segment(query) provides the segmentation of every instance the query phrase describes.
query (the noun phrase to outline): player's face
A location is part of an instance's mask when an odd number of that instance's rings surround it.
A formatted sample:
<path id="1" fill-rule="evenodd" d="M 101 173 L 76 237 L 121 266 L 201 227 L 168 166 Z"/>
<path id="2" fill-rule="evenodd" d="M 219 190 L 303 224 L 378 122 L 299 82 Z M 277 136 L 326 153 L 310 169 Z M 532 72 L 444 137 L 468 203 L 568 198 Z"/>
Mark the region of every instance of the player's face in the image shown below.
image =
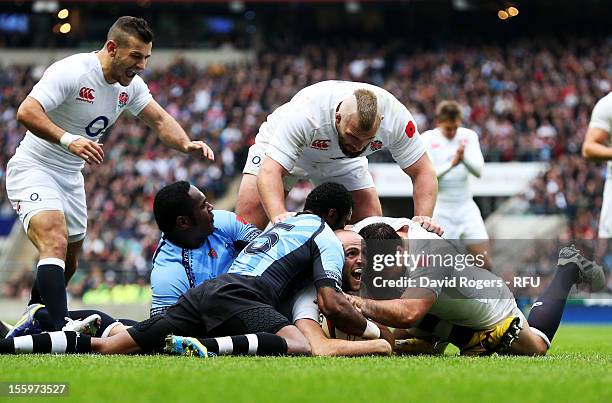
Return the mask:
<path id="1" fill-rule="evenodd" d="M 344 228 L 350 219 L 352 215 L 352 208 L 347 214 L 343 216 L 337 215 L 335 221 L 329 226 L 334 230 L 336 230 Z"/>
<path id="2" fill-rule="evenodd" d="M 366 261 L 364 253 L 362 238 L 357 233 L 346 231 L 338 233 L 338 236 L 343 246 L 345 257 L 345 261 L 343 269 L 343 290 L 346 292 L 358 292 L 360 288 L 362 274 Z"/>
<path id="3" fill-rule="evenodd" d="M 337 112 L 336 119 L 336 126 L 338 133 L 339 146 L 344 155 L 351 157 L 358 157 L 364 152 L 368 145 L 375 137 L 378 126 L 376 126 L 368 132 L 363 132 L 358 129 L 358 119 L 356 114 L 348 115 L 343 115 Z"/>
<path id="4" fill-rule="evenodd" d="M 123 86 L 128 86 L 134 77 L 145 69 L 147 62 L 151 55 L 152 43 L 146 43 L 135 37 L 129 36 L 126 44 L 121 45 L 117 45 L 116 50 L 112 58 L 112 72 L 113 78 Z"/>
<path id="5" fill-rule="evenodd" d="M 200 190 L 193 186 L 191 186 L 188 193 L 193 202 L 192 216 L 194 221 L 193 226 L 193 231 L 196 233 L 197 237 L 203 239 L 209 235 L 214 231 L 214 221 L 213 206 L 208 202 L 206 197 Z"/>
<path id="6" fill-rule="evenodd" d="M 453 139 L 456 134 L 457 130 L 460 125 L 461 121 L 459 120 L 451 120 L 449 121 L 442 121 L 438 122 L 438 126 L 441 131 L 443 135 L 449 139 Z"/>

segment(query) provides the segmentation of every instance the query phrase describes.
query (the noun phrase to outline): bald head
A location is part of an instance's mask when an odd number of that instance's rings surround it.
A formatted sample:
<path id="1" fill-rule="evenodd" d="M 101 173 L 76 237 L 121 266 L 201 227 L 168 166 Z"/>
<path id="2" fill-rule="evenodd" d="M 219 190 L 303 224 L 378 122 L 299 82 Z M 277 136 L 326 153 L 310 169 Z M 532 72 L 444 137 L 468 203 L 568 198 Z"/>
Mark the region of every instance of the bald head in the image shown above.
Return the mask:
<path id="1" fill-rule="evenodd" d="M 361 245 L 363 238 L 357 233 L 353 231 L 341 229 L 335 231 L 336 236 L 340 241 L 345 249 L 350 245 L 357 244 Z"/>

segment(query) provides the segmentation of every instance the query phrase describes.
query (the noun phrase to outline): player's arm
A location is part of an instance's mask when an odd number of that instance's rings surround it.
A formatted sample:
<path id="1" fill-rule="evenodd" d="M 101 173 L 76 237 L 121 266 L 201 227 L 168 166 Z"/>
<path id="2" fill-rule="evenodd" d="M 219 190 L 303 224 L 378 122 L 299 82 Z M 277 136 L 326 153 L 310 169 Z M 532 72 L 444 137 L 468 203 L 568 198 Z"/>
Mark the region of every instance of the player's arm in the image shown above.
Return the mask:
<path id="1" fill-rule="evenodd" d="M 85 138 L 77 134 L 68 133 L 51 121 L 40 102 L 31 96 L 27 96 L 18 109 L 16 117 L 19 123 L 23 125 L 33 134 L 43 139 L 52 143 L 61 145 L 72 153 L 80 157 L 89 163 L 95 163 L 100 164 L 104 157 L 102 145 Z"/>
<path id="2" fill-rule="evenodd" d="M 413 185 L 414 211 L 414 216 L 426 216 L 431 217 L 435 204 L 437 195 L 438 183 L 435 169 L 426 153 L 424 153 L 417 161 L 402 170 L 411 178 Z"/>
<path id="3" fill-rule="evenodd" d="M 354 308 L 344 294 L 331 286 L 325 286 L 317 288 L 317 303 L 323 315 L 329 319 L 341 330 L 348 334 L 361 336 L 365 338 L 378 338 L 381 335 L 379 329 L 373 330 L 371 322 L 368 322 L 365 317 Z M 368 333 L 369 337 L 362 336 L 369 330 L 379 333 L 373 337 Z"/>
<path id="4" fill-rule="evenodd" d="M 610 135 L 608 132 L 600 128 L 592 126 L 588 128 L 582 148 L 582 156 L 588 160 L 600 161 L 612 160 L 612 148 L 605 145 Z"/>
<path id="5" fill-rule="evenodd" d="M 373 355 L 390 355 L 392 351 L 391 345 L 383 339 L 357 341 L 353 341 L 327 338 L 320 325 L 312 319 L 298 319 L 295 324 L 309 342 L 313 356 L 350 356 Z"/>
<path id="6" fill-rule="evenodd" d="M 471 174 L 478 178 L 481 176 L 484 165 L 484 159 L 479 143 L 477 135 L 473 135 L 468 138 L 465 144 L 465 150 L 461 162 Z"/>
<path id="7" fill-rule="evenodd" d="M 297 107 L 288 110 L 276 129 L 266 149 L 266 156 L 259 171 L 257 181 L 258 190 L 263 207 L 271 221 L 275 223 L 287 217 L 283 181 L 283 177 L 289 174 L 302 154 L 304 146 L 312 134 L 308 116 L 308 111 Z"/>
<path id="8" fill-rule="evenodd" d="M 281 215 L 286 212 L 285 205 L 285 199 L 283 181 L 283 177 L 288 175 L 288 171 L 279 163 L 270 157 L 266 156 L 259 171 L 257 178 L 257 185 L 260 198 L 263 207 L 266 213 L 272 222 L 276 223 Z"/>
<path id="9" fill-rule="evenodd" d="M 214 154 L 211 148 L 204 142 L 190 139 L 182 128 L 175 119 L 158 104 L 155 100 L 151 100 L 142 110 L 138 116 L 142 121 L 156 133 L 163 143 L 168 146 L 184 153 L 188 153 L 195 157 L 204 157 L 214 161 Z"/>
<path id="10" fill-rule="evenodd" d="M 353 304 L 365 316 L 383 325 L 399 328 L 408 328 L 418 324 L 423 317 L 429 310 L 437 298 L 435 293 L 431 290 L 423 288 L 408 288 L 404 293 L 400 299 L 388 300 L 374 300 L 357 297 L 350 297 Z"/>

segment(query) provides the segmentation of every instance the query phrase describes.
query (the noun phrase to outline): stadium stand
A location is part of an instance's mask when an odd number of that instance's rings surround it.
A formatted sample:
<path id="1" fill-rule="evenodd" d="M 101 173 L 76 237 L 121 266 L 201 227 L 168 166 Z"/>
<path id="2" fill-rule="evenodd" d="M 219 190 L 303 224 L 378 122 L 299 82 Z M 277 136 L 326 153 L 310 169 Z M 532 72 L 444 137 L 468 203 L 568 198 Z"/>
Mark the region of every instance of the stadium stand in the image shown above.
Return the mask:
<path id="1" fill-rule="evenodd" d="M 595 38 L 574 37 L 568 40 L 545 38 L 514 41 L 506 47 L 452 44 L 419 52 L 418 58 L 394 43 L 382 49 L 361 41 L 334 47 L 324 43 L 304 46 L 283 53 L 260 51 L 252 63 L 201 68 L 184 60 L 178 60 L 167 68 L 145 72 L 144 76 L 153 94 L 194 138 L 202 139 L 212 146 L 217 156 L 214 163 L 206 165 L 196 163 L 164 148 L 136 118 L 120 119 L 105 139 L 106 160 L 99 168 L 85 167 L 90 223 L 82 258 L 81 279 L 77 278 L 70 290 L 78 298 L 101 283 L 131 283 L 148 277 L 149 261 L 159 237 L 152 215 L 152 197 L 161 186 L 175 180 L 186 179 L 206 189 L 212 199 L 220 197 L 230 181 L 240 173 L 248 148 L 267 114 L 306 85 L 326 79 L 341 79 L 371 82 L 385 87 L 406 104 L 413 113 L 421 130 L 432 127 L 435 104 L 445 98 L 458 99 L 465 109 L 465 125 L 478 131 L 486 161 L 548 161 L 550 167 L 522 196 L 529 204 L 529 211 L 538 214 L 565 214 L 571 219 L 570 236 L 591 239 L 595 236 L 603 182 L 603 165 L 588 164 L 578 155 L 593 103 L 612 88 L 606 77 L 612 59 L 601 56 L 610 53 L 611 43 Z M 41 66 L 11 66 L 0 71 L 0 170 L 4 168 L 25 131 L 14 120 L 16 109 L 42 71 Z M 3 290 L 4 295 L 20 295 L 30 280 L 28 270 L 15 272 Z M 15 216 L 5 195 L 0 192 L 0 216 L 9 227 Z M 373 161 L 388 161 L 389 155 L 376 154 Z M 4 172 L 0 171 L 0 185 L 4 188 Z"/>

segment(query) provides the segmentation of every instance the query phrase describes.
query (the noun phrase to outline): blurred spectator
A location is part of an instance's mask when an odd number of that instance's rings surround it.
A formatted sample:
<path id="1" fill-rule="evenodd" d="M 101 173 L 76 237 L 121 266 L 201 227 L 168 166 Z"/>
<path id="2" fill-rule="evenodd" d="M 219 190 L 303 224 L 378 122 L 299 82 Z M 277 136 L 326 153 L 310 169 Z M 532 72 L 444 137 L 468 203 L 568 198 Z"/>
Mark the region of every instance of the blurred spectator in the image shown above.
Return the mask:
<path id="1" fill-rule="evenodd" d="M 258 53 L 253 63 L 244 65 L 199 67 L 180 59 L 164 70 L 145 71 L 144 77 L 157 101 L 171 113 L 193 138 L 204 140 L 215 150 L 216 160 L 210 164 L 195 161 L 166 148 L 135 118 L 121 119 L 104 138 L 105 160 L 101 166 L 86 166 L 86 189 L 90 219 L 79 270 L 88 275 L 71 292 L 78 296 L 112 283 L 132 282 L 148 276 L 150 259 L 160 238 L 152 214 L 152 201 L 156 191 L 164 185 L 176 180 L 187 180 L 206 190 L 211 199 L 221 196 L 229 183 L 242 169 L 248 148 L 268 113 L 291 98 L 300 89 L 315 82 L 329 79 L 358 80 L 381 85 L 405 103 L 416 119 L 421 131 L 432 128 L 435 106 L 441 99 L 457 99 L 464 108 L 466 126 L 478 132 L 486 161 L 550 161 L 550 168 L 525 195 L 532 212 L 540 214 L 566 213 L 572 222 L 571 237 L 594 238 L 600 206 L 603 181 L 603 166 L 585 163 L 578 155 L 594 102 L 611 89 L 607 75 L 612 69 L 612 44 L 601 40 L 575 37 L 568 40 L 540 38 L 511 42 L 502 47 L 495 45 L 468 46 L 450 43 L 445 46 L 418 52 L 399 42 L 380 47 L 361 41 L 334 46 L 327 43 L 295 46 L 295 50 L 274 51 L 267 49 Z M 0 186 L 4 187 L 5 165 L 26 131 L 15 120 L 16 110 L 42 72 L 42 68 L 13 66 L 0 70 Z M 0 194 L 0 215 L 14 215 L 3 190 Z M 304 188 L 298 187 L 291 199 L 297 206 L 301 201 Z M 377 153 L 373 160 L 389 160 L 389 154 Z M 107 272 L 116 273 L 117 279 L 107 279 Z"/>

